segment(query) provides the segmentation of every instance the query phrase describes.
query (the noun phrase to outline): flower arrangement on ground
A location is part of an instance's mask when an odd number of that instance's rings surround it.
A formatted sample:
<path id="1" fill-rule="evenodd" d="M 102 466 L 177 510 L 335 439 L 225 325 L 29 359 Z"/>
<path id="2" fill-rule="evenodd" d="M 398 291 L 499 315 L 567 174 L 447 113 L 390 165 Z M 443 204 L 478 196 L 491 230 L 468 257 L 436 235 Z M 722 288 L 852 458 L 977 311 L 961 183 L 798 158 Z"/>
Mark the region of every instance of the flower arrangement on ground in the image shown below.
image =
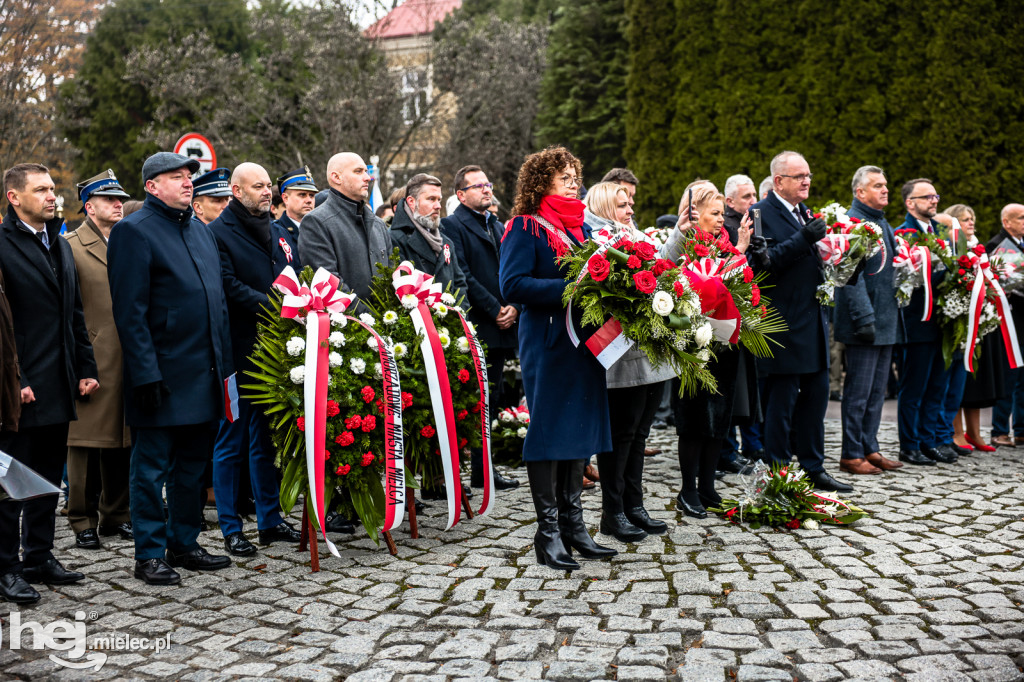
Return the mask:
<path id="1" fill-rule="evenodd" d="M 523 442 L 526 436 L 530 421 L 530 414 L 527 406 L 522 405 L 515 407 L 510 407 L 500 410 L 491 423 L 492 442 L 496 454 L 512 458 L 521 459 Z"/>
<path id="2" fill-rule="evenodd" d="M 832 202 L 817 210 L 813 218 L 822 218 L 828 225 L 825 237 L 817 242 L 816 246 L 824 266 L 825 282 L 818 287 L 817 298 L 822 305 L 834 306 L 834 288 L 846 285 L 853 276 L 861 262 L 885 250 L 882 228 L 875 223 L 848 216 L 846 208 L 836 202 Z"/>
<path id="3" fill-rule="evenodd" d="M 803 524 L 812 529 L 817 522 L 844 526 L 866 516 L 867 512 L 830 494 L 816 492 L 802 469 L 797 464 L 768 466 L 758 460 L 749 478 L 745 482 L 743 494 L 739 500 L 723 499 L 721 506 L 707 509 L 724 517 L 735 523 L 748 523 L 753 530 L 763 526 L 798 528 Z"/>

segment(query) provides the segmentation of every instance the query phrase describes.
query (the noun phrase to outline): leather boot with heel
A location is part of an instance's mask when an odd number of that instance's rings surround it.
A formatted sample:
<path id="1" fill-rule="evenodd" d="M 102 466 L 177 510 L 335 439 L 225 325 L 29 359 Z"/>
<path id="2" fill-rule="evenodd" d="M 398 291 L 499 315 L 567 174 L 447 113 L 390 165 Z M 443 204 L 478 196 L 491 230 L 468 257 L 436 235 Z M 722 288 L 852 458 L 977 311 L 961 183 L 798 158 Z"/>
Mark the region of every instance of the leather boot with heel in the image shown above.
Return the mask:
<path id="1" fill-rule="evenodd" d="M 573 548 L 584 558 L 595 559 L 609 558 L 618 554 L 617 550 L 597 544 L 587 530 L 583 518 L 583 510 L 581 501 L 583 472 L 586 460 L 569 460 L 558 462 L 558 500 L 560 533 L 567 552 L 571 555 Z"/>
<path id="2" fill-rule="evenodd" d="M 566 550 L 560 532 L 558 518 L 557 473 L 557 461 L 528 461 L 526 465 L 531 494 L 535 508 L 538 528 L 534 538 L 535 552 L 538 563 L 557 570 L 576 570 L 580 567 Z"/>

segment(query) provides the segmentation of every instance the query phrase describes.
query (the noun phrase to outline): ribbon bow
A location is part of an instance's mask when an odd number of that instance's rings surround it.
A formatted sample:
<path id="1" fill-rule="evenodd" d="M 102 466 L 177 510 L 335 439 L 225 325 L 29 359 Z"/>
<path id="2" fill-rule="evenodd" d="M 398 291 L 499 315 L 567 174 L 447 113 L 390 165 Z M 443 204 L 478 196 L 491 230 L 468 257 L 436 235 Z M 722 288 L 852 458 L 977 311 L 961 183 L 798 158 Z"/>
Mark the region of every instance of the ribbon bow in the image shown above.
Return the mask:
<path id="1" fill-rule="evenodd" d="M 844 256 L 850 249 L 850 235 L 844 234 L 829 233 L 815 244 L 823 264 L 835 266 L 841 262 Z"/>
<path id="2" fill-rule="evenodd" d="M 317 270 L 308 287 L 300 283 L 292 267 L 287 265 L 272 285 L 284 295 L 281 316 L 286 318 L 305 317 L 311 312 L 325 312 L 344 313 L 356 298 L 355 294 L 347 294 L 339 290 L 340 280 L 322 267 Z"/>
<path id="3" fill-rule="evenodd" d="M 968 371 L 973 372 L 973 357 L 983 308 L 986 298 L 986 285 L 990 287 L 995 295 L 995 303 L 1010 367 L 1014 369 L 1024 365 L 1010 308 L 1005 293 L 992 272 L 987 254 L 983 252 L 980 256 L 973 253 L 967 253 L 970 265 L 974 270 L 975 279 L 972 287 L 970 304 L 968 312 L 967 337 L 965 342 L 964 365 Z"/>
<path id="4" fill-rule="evenodd" d="M 436 307 L 440 302 L 442 291 L 441 285 L 435 282 L 433 277 L 415 268 L 411 262 L 403 261 L 392 274 L 393 286 L 400 299 L 410 295 L 415 296 L 418 303 L 423 303 L 432 308 Z"/>
<path id="5" fill-rule="evenodd" d="M 922 245 L 909 246 L 908 242 L 901 237 L 896 237 L 896 252 L 893 259 L 893 268 L 898 269 L 906 268 L 913 272 L 921 272 L 923 281 L 924 305 L 922 321 L 929 321 L 931 316 L 933 305 L 931 254 L 930 250 Z"/>

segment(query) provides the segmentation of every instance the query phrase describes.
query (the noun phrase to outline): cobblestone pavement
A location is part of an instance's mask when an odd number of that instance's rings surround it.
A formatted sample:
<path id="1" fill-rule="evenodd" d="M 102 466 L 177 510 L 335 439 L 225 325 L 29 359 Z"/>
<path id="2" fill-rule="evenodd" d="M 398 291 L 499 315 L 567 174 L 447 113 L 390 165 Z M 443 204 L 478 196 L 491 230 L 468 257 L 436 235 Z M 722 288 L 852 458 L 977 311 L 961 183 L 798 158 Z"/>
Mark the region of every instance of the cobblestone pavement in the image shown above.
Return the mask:
<path id="1" fill-rule="evenodd" d="M 89 577 L 78 585 L 43 590 L 43 601 L 22 611 L 22 619 L 49 623 L 85 612 L 89 639 L 106 633 L 158 638 L 172 632 L 169 651 L 112 652 L 98 673 L 59 668 L 42 650 L 9 650 L 6 615 L 0 668 L 11 679 L 343 679 L 374 682 L 476 678 L 572 680 L 805 680 L 876 679 L 997 681 L 1024 679 L 1024 448 L 964 458 L 961 463 L 857 478 L 853 499 L 873 515 L 850 527 L 808 531 L 752 530 L 714 518 L 698 521 L 681 516 L 671 505 L 678 483 L 674 433 L 661 431 L 652 440 L 666 451 L 647 460 L 648 509 L 670 524 L 670 533 L 629 546 L 598 536 L 621 551 L 612 561 L 585 561 L 582 570 L 567 575 L 536 565 L 532 549 L 533 509 L 526 488 L 500 494 L 495 513 L 442 533 L 441 506 L 435 502 L 421 518 L 421 539 L 409 540 L 405 526 L 396 535 L 400 555 L 393 557 L 364 538 L 341 543 L 342 560 L 323 554 L 320 574 L 309 573 L 308 556 L 278 544 L 228 569 L 208 574 L 184 573 L 181 587 L 151 588 L 131 577 L 132 549 L 127 541 L 108 542 L 109 551 L 75 551 L 72 534 L 60 523 L 57 556 Z M 831 472 L 837 470 L 839 423 L 827 422 Z M 588 524 L 596 527 L 601 496 L 598 489 L 584 495 Z M 894 425 L 884 424 L 882 446 L 896 453 Z M 210 551 L 222 551 L 217 531 L 201 536 Z M 735 494 L 736 477 L 727 477 L 721 492 Z"/>

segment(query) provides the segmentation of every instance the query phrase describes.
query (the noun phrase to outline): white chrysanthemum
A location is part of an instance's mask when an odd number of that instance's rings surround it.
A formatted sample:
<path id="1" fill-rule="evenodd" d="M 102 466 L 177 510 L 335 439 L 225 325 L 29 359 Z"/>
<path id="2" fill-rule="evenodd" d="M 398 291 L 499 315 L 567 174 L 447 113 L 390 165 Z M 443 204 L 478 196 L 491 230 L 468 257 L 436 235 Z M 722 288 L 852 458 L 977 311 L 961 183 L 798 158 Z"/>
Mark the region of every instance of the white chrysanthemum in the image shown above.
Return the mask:
<path id="1" fill-rule="evenodd" d="M 515 415 L 511 413 L 511 412 L 507 410 L 503 410 L 499 415 L 500 420 L 505 423 L 510 423 L 515 421 Z"/>
<path id="2" fill-rule="evenodd" d="M 710 351 L 704 347 L 703 349 L 699 350 L 697 354 L 698 359 L 702 362 L 708 362 L 710 358 Z"/>
<path id="3" fill-rule="evenodd" d="M 398 319 L 398 316 L 396 312 L 388 310 L 383 314 L 382 319 L 385 324 L 391 325 L 396 323 Z"/>
<path id="4" fill-rule="evenodd" d="M 463 336 L 456 339 L 457 349 L 462 353 L 470 353 L 470 343 L 467 337 Z"/>
<path id="5" fill-rule="evenodd" d="M 383 371 L 379 363 L 379 362 L 373 364 L 373 373 L 376 378 L 379 379 L 383 377 Z"/>
<path id="6" fill-rule="evenodd" d="M 372 327 L 374 326 L 376 322 L 375 318 L 371 315 L 367 313 L 363 313 L 359 315 L 359 319 L 366 325 Z"/>
<path id="7" fill-rule="evenodd" d="M 818 521 L 814 519 L 805 519 L 802 523 L 802 528 L 809 530 L 816 530 L 820 527 Z"/>
<path id="8" fill-rule="evenodd" d="M 437 303 L 433 308 L 434 312 L 437 317 L 445 317 L 448 313 L 449 309 L 445 304 L 441 303 Z"/>
<path id="9" fill-rule="evenodd" d="M 344 346 L 346 342 L 346 337 L 342 332 L 338 331 L 334 331 L 329 335 L 328 340 L 330 345 L 335 348 L 340 348 Z"/>
<path id="10" fill-rule="evenodd" d="M 671 295 L 664 291 L 659 291 L 654 294 L 652 302 L 652 307 L 655 312 L 662 316 L 667 316 L 673 312 L 674 308 L 674 303 Z"/>
<path id="11" fill-rule="evenodd" d="M 500 422 L 496 419 L 494 420 L 493 420 L 491 424 L 491 428 L 492 430 L 500 428 Z"/>
<path id="12" fill-rule="evenodd" d="M 396 359 L 404 357 L 407 354 L 408 350 L 407 346 L 403 343 L 399 342 L 394 345 L 392 350 Z"/>
<path id="13" fill-rule="evenodd" d="M 338 313 L 330 313 L 330 322 L 331 326 L 339 328 L 344 328 L 348 322 L 347 318 L 344 314 Z"/>
<path id="14" fill-rule="evenodd" d="M 447 292 L 443 293 L 440 300 L 446 305 L 451 306 L 455 304 L 456 300 L 454 296 Z"/>
<path id="15" fill-rule="evenodd" d="M 329 366 L 333 368 L 337 368 L 342 366 L 343 362 L 343 358 L 339 353 L 335 352 L 331 352 L 329 355 Z"/>
<path id="16" fill-rule="evenodd" d="M 297 336 L 295 336 L 290 338 L 286 344 L 286 350 L 288 354 L 293 357 L 299 356 L 305 348 L 305 340 Z"/>
<path id="17" fill-rule="evenodd" d="M 295 384 L 304 384 L 305 369 L 304 365 L 290 369 L 289 377 L 291 381 Z"/>
<path id="18" fill-rule="evenodd" d="M 516 433 L 519 438 L 525 438 L 527 434 L 528 429 L 525 427 L 520 427 L 517 431 Z"/>
<path id="19" fill-rule="evenodd" d="M 357 374 L 361 374 L 365 373 L 366 365 L 365 361 L 360 358 L 352 358 L 350 361 L 350 369 L 352 373 Z"/>
<path id="20" fill-rule="evenodd" d="M 415 295 L 411 294 L 407 294 L 401 297 L 401 303 L 404 308 L 411 310 L 417 307 L 419 300 Z"/>
<path id="21" fill-rule="evenodd" d="M 379 347 L 379 342 L 378 344 L 377 338 L 371 335 L 367 339 L 366 343 L 369 348 L 375 351 L 377 351 Z"/>
<path id="22" fill-rule="evenodd" d="M 714 332 L 710 324 L 706 322 L 696 329 L 694 335 L 695 341 L 699 347 L 705 347 L 714 339 Z"/>
<path id="23" fill-rule="evenodd" d="M 528 413 L 517 413 L 516 417 L 519 422 L 524 423 L 529 423 L 530 418 Z"/>
<path id="24" fill-rule="evenodd" d="M 443 348 L 448 348 L 451 342 L 450 338 L 446 332 L 442 331 L 438 335 L 439 340 Z"/>

